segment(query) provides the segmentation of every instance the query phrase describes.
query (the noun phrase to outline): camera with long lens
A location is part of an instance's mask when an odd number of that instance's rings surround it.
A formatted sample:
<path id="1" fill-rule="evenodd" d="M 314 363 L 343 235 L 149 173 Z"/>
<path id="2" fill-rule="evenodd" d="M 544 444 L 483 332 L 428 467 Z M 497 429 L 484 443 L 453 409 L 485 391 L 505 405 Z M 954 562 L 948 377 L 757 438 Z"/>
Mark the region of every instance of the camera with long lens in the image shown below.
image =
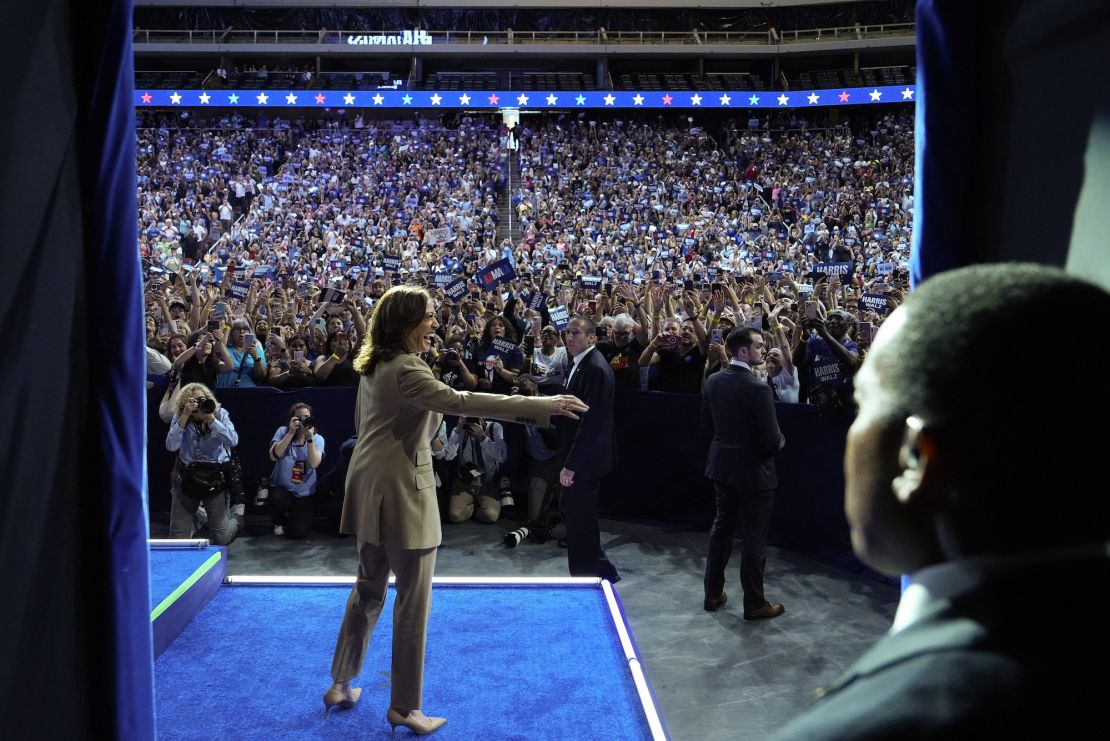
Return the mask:
<path id="1" fill-rule="evenodd" d="M 309 415 L 298 416 L 298 419 L 302 428 L 315 428 L 315 421 L 313 417 Z"/>
<path id="2" fill-rule="evenodd" d="M 552 538 L 552 520 L 559 522 L 559 518 L 542 517 L 528 522 L 519 528 L 506 533 L 503 540 L 505 547 L 514 548 L 524 541 L 530 538 L 539 545 Z"/>
<path id="3" fill-rule="evenodd" d="M 530 536 L 530 528 L 526 526 L 523 526 L 515 530 L 506 533 L 504 537 L 504 545 L 509 548 L 514 548 Z"/>
<path id="4" fill-rule="evenodd" d="M 216 410 L 216 402 L 212 399 L 206 397 L 198 400 L 198 409 L 201 413 L 210 414 L 214 413 Z"/>

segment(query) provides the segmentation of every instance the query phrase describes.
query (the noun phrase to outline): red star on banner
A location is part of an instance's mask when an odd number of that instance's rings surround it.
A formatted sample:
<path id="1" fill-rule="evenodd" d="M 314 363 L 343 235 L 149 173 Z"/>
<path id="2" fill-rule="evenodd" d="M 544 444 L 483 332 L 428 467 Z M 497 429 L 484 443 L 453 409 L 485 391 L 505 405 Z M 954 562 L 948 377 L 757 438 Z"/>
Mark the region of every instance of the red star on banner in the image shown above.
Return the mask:
<path id="1" fill-rule="evenodd" d="M 490 105 L 497 105 L 499 101 L 497 94 L 492 94 L 488 97 L 488 101 Z"/>
<path id="2" fill-rule="evenodd" d="M 140 96 L 144 104 L 150 104 L 152 101 L 152 95 L 147 92 Z"/>
<path id="3" fill-rule="evenodd" d="M 320 93 L 315 96 L 315 102 L 318 104 L 324 104 L 325 100 L 325 98 L 324 94 Z"/>
<path id="4" fill-rule="evenodd" d="M 671 105 L 673 99 L 672 98 L 669 94 L 667 94 L 663 96 L 662 101 L 664 105 Z"/>
<path id="5" fill-rule="evenodd" d="M 840 102 L 847 102 L 850 97 L 848 91 L 842 91 L 838 96 Z"/>

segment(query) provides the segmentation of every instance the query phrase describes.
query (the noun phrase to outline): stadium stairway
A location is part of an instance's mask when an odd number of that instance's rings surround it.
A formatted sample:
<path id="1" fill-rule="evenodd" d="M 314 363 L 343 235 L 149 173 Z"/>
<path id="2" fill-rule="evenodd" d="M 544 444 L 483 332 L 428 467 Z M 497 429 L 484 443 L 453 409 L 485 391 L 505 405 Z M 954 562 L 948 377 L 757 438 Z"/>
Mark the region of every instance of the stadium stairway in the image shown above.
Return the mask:
<path id="1" fill-rule="evenodd" d="M 506 167 L 508 172 L 507 185 L 497 194 L 498 215 L 497 238 L 499 244 L 505 239 L 509 239 L 511 243 L 516 243 L 513 239 L 513 231 L 510 226 L 512 214 L 512 196 L 515 181 L 519 177 L 518 156 L 517 150 L 505 148 L 507 152 Z"/>

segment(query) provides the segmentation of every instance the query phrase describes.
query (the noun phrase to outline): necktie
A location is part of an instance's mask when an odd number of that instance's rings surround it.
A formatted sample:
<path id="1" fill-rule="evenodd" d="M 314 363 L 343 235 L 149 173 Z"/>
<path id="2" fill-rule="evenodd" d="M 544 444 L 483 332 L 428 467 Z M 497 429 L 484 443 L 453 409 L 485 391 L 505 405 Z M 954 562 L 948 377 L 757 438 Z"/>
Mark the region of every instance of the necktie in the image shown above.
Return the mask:
<path id="1" fill-rule="evenodd" d="M 567 365 L 566 378 L 564 385 L 564 390 L 569 389 L 570 380 L 576 366 L 576 362 L 572 362 Z"/>

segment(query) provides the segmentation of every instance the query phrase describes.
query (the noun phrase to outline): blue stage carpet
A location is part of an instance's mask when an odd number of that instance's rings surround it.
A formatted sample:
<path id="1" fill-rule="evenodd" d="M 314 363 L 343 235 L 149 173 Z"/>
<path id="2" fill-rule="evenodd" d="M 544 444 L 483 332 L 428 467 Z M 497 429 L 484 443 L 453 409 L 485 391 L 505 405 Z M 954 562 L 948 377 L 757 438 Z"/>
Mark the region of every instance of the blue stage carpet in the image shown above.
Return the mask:
<path id="1" fill-rule="evenodd" d="M 423 709 L 427 714 L 447 716 L 448 724 L 433 736 L 438 739 L 633 739 L 651 737 L 601 590 L 581 587 L 498 587 L 438 586 L 434 589 L 427 647 Z M 322 719 L 322 696 L 330 684 L 330 663 L 349 587 L 313 586 L 225 586 L 155 663 L 158 739 L 362 739 L 387 737 L 393 589 L 372 638 L 363 672 L 353 684 L 365 688 L 358 706 Z"/>

